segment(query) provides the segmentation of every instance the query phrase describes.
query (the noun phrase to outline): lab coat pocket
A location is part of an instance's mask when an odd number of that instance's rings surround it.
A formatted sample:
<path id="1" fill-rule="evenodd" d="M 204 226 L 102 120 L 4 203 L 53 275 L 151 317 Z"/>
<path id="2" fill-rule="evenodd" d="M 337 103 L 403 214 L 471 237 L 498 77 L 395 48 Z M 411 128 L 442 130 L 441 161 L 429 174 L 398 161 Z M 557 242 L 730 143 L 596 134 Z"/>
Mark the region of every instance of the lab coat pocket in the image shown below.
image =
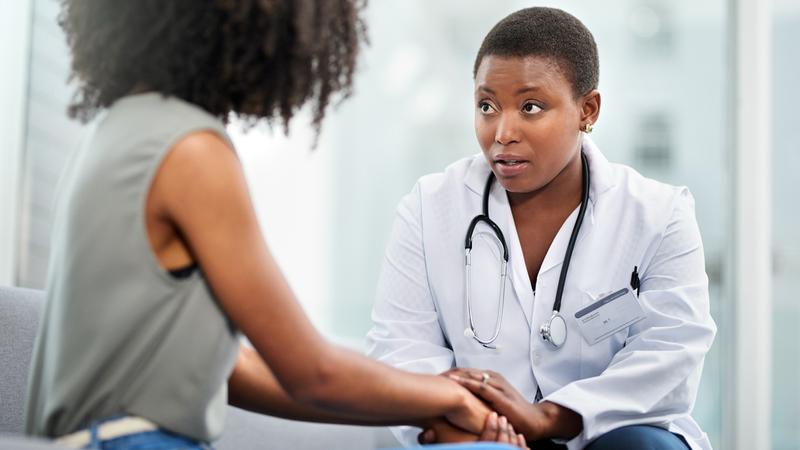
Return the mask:
<path id="1" fill-rule="evenodd" d="M 610 364 L 614 356 L 623 348 L 630 329 L 626 327 L 611 335 L 612 336 L 590 345 L 579 330 L 581 342 L 581 378 L 586 378 L 596 376 L 602 373 Z M 603 297 L 603 295 L 593 295 L 588 291 L 584 291 L 584 299 L 583 304 L 580 309 L 587 307 Z"/>

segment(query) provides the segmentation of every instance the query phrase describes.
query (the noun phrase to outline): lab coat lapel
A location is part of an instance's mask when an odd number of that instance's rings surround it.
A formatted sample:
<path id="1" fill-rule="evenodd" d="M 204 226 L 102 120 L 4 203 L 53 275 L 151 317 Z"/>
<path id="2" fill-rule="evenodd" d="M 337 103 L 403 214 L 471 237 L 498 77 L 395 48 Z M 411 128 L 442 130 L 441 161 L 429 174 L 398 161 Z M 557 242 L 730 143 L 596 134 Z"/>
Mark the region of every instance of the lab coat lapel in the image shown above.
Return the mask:
<path id="1" fill-rule="evenodd" d="M 484 188 L 490 169 L 483 155 L 481 154 L 477 154 L 472 157 L 471 162 L 464 179 L 464 184 L 475 194 L 480 198 L 482 198 Z"/>
<path id="2" fill-rule="evenodd" d="M 492 195 L 490 199 L 490 213 L 493 204 L 497 223 L 506 235 L 506 239 L 509 250 L 509 278 L 516 299 L 526 318 L 526 322 L 530 329 L 533 312 L 533 288 L 529 279 L 523 253 L 508 199 L 506 191 L 499 186 L 492 190 Z"/>

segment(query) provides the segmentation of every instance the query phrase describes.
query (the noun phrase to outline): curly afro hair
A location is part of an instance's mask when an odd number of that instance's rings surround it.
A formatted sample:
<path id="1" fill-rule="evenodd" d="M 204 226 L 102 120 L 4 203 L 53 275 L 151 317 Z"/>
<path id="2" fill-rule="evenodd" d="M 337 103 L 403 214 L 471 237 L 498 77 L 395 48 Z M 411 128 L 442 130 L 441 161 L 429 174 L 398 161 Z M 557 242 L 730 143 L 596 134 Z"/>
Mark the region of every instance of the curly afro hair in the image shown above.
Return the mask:
<path id="1" fill-rule="evenodd" d="M 599 59 L 596 43 L 590 31 L 577 18 L 566 12 L 555 8 L 531 7 L 514 12 L 500 21 L 487 34 L 478 52 L 473 69 L 474 77 L 484 57 L 490 55 L 509 57 L 541 56 L 553 59 L 572 84 L 574 96 L 578 97 L 598 87 L 599 75 Z"/>
<path id="2" fill-rule="evenodd" d="M 364 23 L 360 17 L 365 1 L 349 0 L 63 0 L 59 21 L 65 32 L 72 55 L 72 71 L 70 79 L 78 82 L 77 91 L 68 110 L 69 116 L 85 122 L 120 98 L 135 92 L 152 91 L 179 98 L 197 105 L 226 122 L 233 112 L 250 125 L 262 118 L 270 122 L 279 117 L 286 130 L 290 120 L 302 105 L 310 103 L 313 109 L 313 126 L 318 132 L 332 95 L 338 92 L 343 100 L 350 95 L 359 47 L 366 40 Z"/>

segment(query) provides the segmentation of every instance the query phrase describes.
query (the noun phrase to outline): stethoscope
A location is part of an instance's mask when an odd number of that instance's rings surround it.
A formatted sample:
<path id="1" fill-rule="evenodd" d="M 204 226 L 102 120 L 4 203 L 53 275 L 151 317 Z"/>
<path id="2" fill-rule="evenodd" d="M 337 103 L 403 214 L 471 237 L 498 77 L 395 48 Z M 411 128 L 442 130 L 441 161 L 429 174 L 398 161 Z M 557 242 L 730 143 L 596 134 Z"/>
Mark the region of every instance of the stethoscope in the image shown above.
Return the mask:
<path id="1" fill-rule="evenodd" d="M 482 198 L 483 213 L 476 216 L 471 221 L 466 234 L 465 245 L 465 294 L 467 309 L 467 318 L 468 326 L 464 331 L 465 336 L 473 338 L 486 348 L 497 349 L 494 343 L 498 337 L 502 326 L 502 318 L 503 314 L 508 261 L 508 248 L 501 229 L 489 216 L 488 209 L 488 204 L 491 188 L 495 178 L 494 173 L 490 171 Z M 472 240 L 474 229 L 480 221 L 486 223 L 492 230 L 502 246 L 503 252 L 503 260 L 501 264 L 500 279 L 499 307 L 494 332 L 490 338 L 483 339 L 477 335 L 471 308 L 471 260 Z M 590 176 L 588 161 L 585 155 L 581 151 L 582 169 L 582 198 L 577 219 L 572 231 L 561 269 L 552 315 L 541 327 L 539 332 L 543 340 L 550 343 L 554 348 L 559 348 L 565 343 L 567 335 L 567 328 L 565 319 L 561 316 L 560 311 L 563 292 L 568 270 L 575 244 L 584 217 L 589 196 Z"/>

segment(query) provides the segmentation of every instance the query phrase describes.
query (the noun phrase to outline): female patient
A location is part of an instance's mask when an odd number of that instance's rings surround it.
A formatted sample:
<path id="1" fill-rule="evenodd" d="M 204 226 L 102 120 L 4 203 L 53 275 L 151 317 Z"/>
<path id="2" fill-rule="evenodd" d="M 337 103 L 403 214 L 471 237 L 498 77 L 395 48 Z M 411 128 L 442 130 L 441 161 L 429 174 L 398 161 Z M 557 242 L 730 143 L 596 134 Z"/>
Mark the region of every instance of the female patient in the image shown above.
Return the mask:
<path id="1" fill-rule="evenodd" d="M 454 426 L 500 441 L 518 443 L 511 426 L 497 427 L 497 417 L 463 387 L 443 377 L 405 373 L 326 343 L 307 320 L 266 246 L 254 214 L 240 165 L 223 125 L 232 114 L 248 121 L 279 119 L 285 125 L 302 105 L 310 103 L 318 130 L 330 99 L 338 92 L 348 95 L 363 29 L 359 5 L 350 0 L 307 1 L 159 0 L 64 0 L 61 19 L 72 53 L 72 70 L 79 89 L 69 115 L 85 121 L 96 117 L 96 125 L 68 170 L 56 215 L 45 311 L 35 350 L 27 407 L 27 432 L 57 438 L 74 448 L 203 448 L 222 433 L 226 402 L 254 411 L 291 418 L 365 424 L 419 424 L 443 418 Z M 253 343 L 254 351 L 239 346 L 239 329 Z"/>

